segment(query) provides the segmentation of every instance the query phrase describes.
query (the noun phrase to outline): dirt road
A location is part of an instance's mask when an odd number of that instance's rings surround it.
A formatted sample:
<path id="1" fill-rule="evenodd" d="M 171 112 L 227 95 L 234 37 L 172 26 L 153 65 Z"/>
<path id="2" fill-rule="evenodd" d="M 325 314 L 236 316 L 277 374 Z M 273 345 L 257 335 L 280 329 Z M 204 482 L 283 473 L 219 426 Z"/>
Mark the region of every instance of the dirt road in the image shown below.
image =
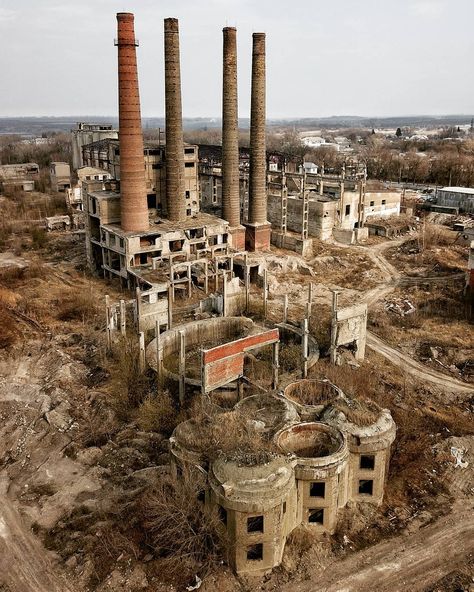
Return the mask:
<path id="1" fill-rule="evenodd" d="M 55 575 L 55 569 L 40 542 L 26 527 L 21 517 L 8 498 L 4 495 L 0 495 L 0 589 L 9 592 L 71 592 L 69 586 Z"/>
<path id="2" fill-rule="evenodd" d="M 283 592 L 421 592 L 455 569 L 474 551 L 474 509 L 471 503 L 455 510 L 449 515 L 439 520 L 433 525 L 423 528 L 416 533 L 392 539 L 352 555 L 327 567 L 323 573 L 315 573 L 309 582 L 288 585 L 282 588 Z"/>
<path id="3" fill-rule="evenodd" d="M 437 386 L 445 391 L 451 391 L 460 394 L 472 395 L 474 392 L 474 385 L 470 385 L 436 371 L 418 362 L 411 357 L 392 347 L 371 332 L 367 331 L 367 346 L 384 357 L 392 363 L 401 368 L 422 382 L 429 382 Z"/>

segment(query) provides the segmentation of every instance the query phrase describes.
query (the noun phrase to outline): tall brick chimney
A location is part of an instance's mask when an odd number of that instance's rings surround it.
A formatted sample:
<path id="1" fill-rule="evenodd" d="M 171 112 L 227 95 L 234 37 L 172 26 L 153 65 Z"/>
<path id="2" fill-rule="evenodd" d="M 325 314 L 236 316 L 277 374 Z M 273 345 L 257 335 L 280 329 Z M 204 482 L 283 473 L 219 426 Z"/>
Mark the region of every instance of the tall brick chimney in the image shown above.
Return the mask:
<path id="1" fill-rule="evenodd" d="M 238 103 L 237 80 L 237 59 L 236 28 L 226 26 L 223 30 L 223 92 L 222 115 L 222 217 L 229 222 L 229 237 L 232 248 L 242 251 L 245 247 L 245 229 L 240 224 L 239 158 L 238 135 Z"/>
<path id="2" fill-rule="evenodd" d="M 134 15 L 130 13 L 117 13 L 118 35 L 116 42 L 118 51 L 119 124 L 120 168 L 121 216 L 121 226 L 123 230 L 137 232 L 149 230 L 146 183 L 145 176 L 143 141 L 141 119 L 136 54 L 137 43 L 135 39 L 134 26 Z"/>
<path id="3" fill-rule="evenodd" d="M 166 126 L 165 130 L 166 142 L 166 205 L 168 218 L 172 221 L 182 221 L 186 219 L 186 206 L 184 180 L 184 148 L 183 137 L 180 69 L 179 34 L 178 20 L 174 18 L 166 18 L 164 22 L 165 81 Z"/>
<path id="4" fill-rule="evenodd" d="M 253 33 L 252 74 L 250 131 L 250 162 L 249 185 L 249 213 L 246 236 L 246 243 L 247 249 L 252 251 L 269 248 L 271 227 L 267 220 L 266 170 L 265 97 L 265 33 Z"/>

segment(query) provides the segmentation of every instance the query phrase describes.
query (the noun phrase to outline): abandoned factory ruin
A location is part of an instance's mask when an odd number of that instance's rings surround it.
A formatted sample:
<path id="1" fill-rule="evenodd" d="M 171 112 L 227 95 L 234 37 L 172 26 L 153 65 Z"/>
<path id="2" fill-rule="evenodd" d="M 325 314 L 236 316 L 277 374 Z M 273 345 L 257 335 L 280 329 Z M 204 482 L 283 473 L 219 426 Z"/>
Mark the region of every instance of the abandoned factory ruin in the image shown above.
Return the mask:
<path id="1" fill-rule="evenodd" d="M 309 369 L 319 360 L 318 344 L 307 328 L 312 304 L 312 285 L 301 322 L 290 322 L 288 298 L 281 303 L 281 319 L 270 320 L 266 257 L 272 243 L 305 254 L 310 248 L 310 235 L 325 239 L 338 231 L 349 244 L 368 233 L 363 202 L 370 201 L 370 209 L 399 214 L 400 198 L 396 193 L 365 194 L 365 171 L 361 165 L 350 165 L 335 176 L 291 170 L 283 162 L 279 171 L 268 170 L 265 136 L 265 33 L 253 33 L 252 58 L 249 169 L 242 172 L 239 153 L 237 79 L 237 30 L 231 27 L 223 28 L 222 161 L 220 167 L 199 166 L 198 146 L 183 142 L 179 31 L 177 19 L 164 19 L 164 45 L 166 124 L 164 145 L 143 143 L 133 14 L 118 13 L 118 37 L 119 123 L 118 138 L 112 129 L 95 129 L 80 123 L 72 136 L 82 167 L 108 171 L 108 176 L 83 180 L 82 196 L 85 219 L 87 262 L 91 270 L 119 283 L 136 296 L 132 301 L 106 302 L 108 342 L 127 331 L 127 315 L 131 306 L 139 331 L 141 364 L 156 370 L 158 382 L 170 384 L 182 408 L 196 392 L 209 407 L 209 422 L 190 419 L 177 426 L 171 439 L 171 469 L 177 480 L 184 469 L 202 471 L 208 476 L 201 502 L 216 508 L 228 537 L 228 561 L 237 573 L 262 574 L 281 563 L 286 538 L 301 523 L 320 534 L 335 531 L 339 511 L 350 500 L 381 504 L 396 427 L 389 412 L 368 400 L 350 399 L 331 381 L 306 379 Z M 367 305 L 340 308 L 336 290 L 332 302 L 331 361 L 340 365 L 342 349 L 352 353 L 354 360 L 364 360 Z M 252 438 L 264 438 L 262 454 L 247 454 L 238 449 L 211 460 L 208 456 L 214 422 L 234 422 L 237 415 Z M 268 349 L 272 352 L 264 369 L 267 386 L 257 395 L 248 368 L 248 356 Z M 280 378 L 279 349 L 296 345 L 298 352 L 293 371 Z M 184 301 L 197 299 L 202 320 L 176 322 Z M 260 324 L 245 316 L 256 298 L 252 285 L 262 287 L 263 320 Z M 82 136 L 96 132 L 100 138 L 85 144 Z"/>
<path id="2" fill-rule="evenodd" d="M 239 36 L 239 51 L 251 58 L 240 80 L 249 79 L 249 113 L 239 117 L 237 28 L 226 25 L 214 40 L 221 67 L 213 74 L 222 89 L 222 110 L 213 130 L 192 127 L 183 116 L 181 64 L 194 63 L 181 46 L 178 19 L 163 19 L 164 80 L 154 79 L 154 92 L 164 95 L 164 128 L 152 127 L 142 115 L 137 58 L 152 48 L 139 48 L 133 13 L 119 11 L 112 56 L 117 55 L 118 117 L 68 122 L 65 138 L 38 138 L 21 143 L 22 159 L 0 141 L 0 310 L 0 371 L 0 591 L 25 592 L 32 581 L 39 592 L 126 592 L 178 590 L 267 591 L 337 590 L 374 590 L 399 590 L 402 585 L 422 592 L 469 590 L 465 574 L 472 565 L 472 506 L 474 451 L 472 420 L 474 387 L 474 253 L 473 188 L 436 188 L 437 202 L 413 184 L 391 181 L 374 173 L 375 126 L 351 145 L 333 132 L 333 152 L 317 152 L 326 141 L 312 130 L 298 132 L 267 117 L 267 52 L 274 51 L 263 31 Z M 430 573 L 427 588 L 413 575 L 415 563 Z M 1 571 L 16 565 L 25 548 L 28 567 Z M 445 553 L 452 570 L 433 557 Z M 436 551 L 427 558 L 424 535 Z"/>

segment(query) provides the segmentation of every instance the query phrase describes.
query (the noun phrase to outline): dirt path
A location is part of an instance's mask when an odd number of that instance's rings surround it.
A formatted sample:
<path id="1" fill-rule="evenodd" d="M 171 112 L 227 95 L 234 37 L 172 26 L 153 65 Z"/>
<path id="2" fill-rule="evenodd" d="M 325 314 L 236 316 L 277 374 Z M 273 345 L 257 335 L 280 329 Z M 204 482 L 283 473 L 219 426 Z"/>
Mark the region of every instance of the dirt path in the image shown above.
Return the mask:
<path id="1" fill-rule="evenodd" d="M 421 529 L 417 533 L 394 538 L 352 555 L 327 567 L 323 573 L 315 573 L 310 581 L 298 584 L 292 584 L 282 587 L 282 592 L 421 592 L 455 569 L 474 551 L 474 509 L 471 503 L 438 520 L 435 524 Z"/>
<path id="2" fill-rule="evenodd" d="M 9 592 L 71 592 L 71 588 L 55 574 L 55 569 L 40 542 L 26 527 L 21 517 L 6 495 L 0 495 L 0 589 Z"/>
<path id="3" fill-rule="evenodd" d="M 426 381 L 436 385 L 446 391 L 453 391 L 464 394 L 474 394 L 474 385 L 470 385 L 436 371 L 416 361 L 411 357 L 392 347 L 371 332 L 367 331 L 367 346 L 381 355 L 394 364 L 405 370 L 421 381 Z"/>

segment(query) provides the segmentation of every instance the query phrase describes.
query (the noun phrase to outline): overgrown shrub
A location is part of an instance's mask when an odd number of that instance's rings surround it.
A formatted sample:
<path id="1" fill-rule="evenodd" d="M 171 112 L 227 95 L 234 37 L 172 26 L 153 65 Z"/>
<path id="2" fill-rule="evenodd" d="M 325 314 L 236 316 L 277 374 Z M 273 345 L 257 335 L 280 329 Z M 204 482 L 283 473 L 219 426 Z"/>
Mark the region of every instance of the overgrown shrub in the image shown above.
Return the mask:
<path id="1" fill-rule="evenodd" d="M 226 534 L 216 508 L 212 508 L 202 502 L 202 494 L 205 488 L 205 479 L 201 472 L 188 470 L 178 480 L 170 476 L 164 476 L 160 482 L 144 496 L 141 503 L 142 525 L 148 544 L 160 558 L 161 575 L 174 582 L 189 583 L 197 573 L 201 578 L 218 565 L 224 555 L 227 544 Z"/>
<path id="2" fill-rule="evenodd" d="M 173 404 L 173 400 L 168 391 L 163 391 L 156 394 L 148 394 L 140 404 L 137 410 L 136 420 L 140 429 L 146 431 L 155 431 L 170 435 L 177 424 L 177 413 Z"/>

